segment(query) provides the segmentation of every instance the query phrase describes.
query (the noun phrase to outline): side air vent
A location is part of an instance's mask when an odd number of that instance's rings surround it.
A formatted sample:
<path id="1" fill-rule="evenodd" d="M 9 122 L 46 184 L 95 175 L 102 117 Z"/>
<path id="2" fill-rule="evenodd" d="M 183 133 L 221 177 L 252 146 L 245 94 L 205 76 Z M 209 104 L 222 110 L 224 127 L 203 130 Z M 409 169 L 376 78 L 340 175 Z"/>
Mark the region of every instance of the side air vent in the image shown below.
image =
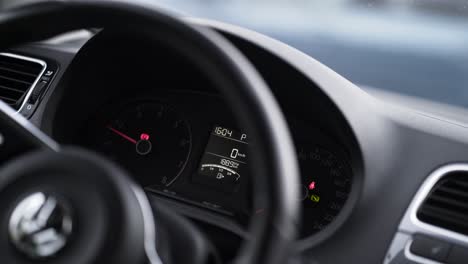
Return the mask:
<path id="1" fill-rule="evenodd" d="M 46 66 L 42 61 L 15 55 L 2 53 L 0 56 L 0 100 L 2 100 L 17 110 L 20 109 L 21 106 L 30 92 L 39 79 Z"/>
<path id="2" fill-rule="evenodd" d="M 440 178 L 429 193 L 426 198 L 417 211 L 417 217 L 420 221 L 459 233 L 468 235 L 468 171 L 451 171 Z"/>

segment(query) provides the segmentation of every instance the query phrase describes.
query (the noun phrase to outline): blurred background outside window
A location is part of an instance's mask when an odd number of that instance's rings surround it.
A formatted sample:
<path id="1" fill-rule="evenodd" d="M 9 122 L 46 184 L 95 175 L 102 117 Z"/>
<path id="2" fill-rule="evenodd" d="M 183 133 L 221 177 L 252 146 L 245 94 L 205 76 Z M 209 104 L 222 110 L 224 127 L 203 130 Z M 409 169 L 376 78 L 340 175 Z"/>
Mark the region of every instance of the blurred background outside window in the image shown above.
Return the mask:
<path id="1" fill-rule="evenodd" d="M 160 4 L 177 11 L 190 15 L 214 19 L 247 27 L 283 41 L 320 61 L 357 84 L 454 105 L 468 107 L 468 1 L 462 0 L 157 0 Z"/>

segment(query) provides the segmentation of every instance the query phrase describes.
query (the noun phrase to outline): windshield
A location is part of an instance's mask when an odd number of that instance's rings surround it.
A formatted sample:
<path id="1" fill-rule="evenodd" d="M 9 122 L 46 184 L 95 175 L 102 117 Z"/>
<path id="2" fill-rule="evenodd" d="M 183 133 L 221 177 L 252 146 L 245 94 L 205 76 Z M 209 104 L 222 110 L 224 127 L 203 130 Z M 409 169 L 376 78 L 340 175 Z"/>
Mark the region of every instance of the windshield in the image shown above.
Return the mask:
<path id="1" fill-rule="evenodd" d="M 468 108 L 468 0 L 137 0 L 162 6 L 173 11 L 191 16 L 213 19 L 245 27 L 263 33 L 288 44 L 313 57 L 363 88 L 402 94 Z M 0 0 L 0 8 L 27 2 L 37 2 L 43 0 Z"/>
<path id="2" fill-rule="evenodd" d="M 274 0 L 157 0 L 168 8 L 190 15 L 214 19 L 239 25 L 258 31 L 280 40 L 310 55 L 357 84 L 460 106 L 468 107 L 468 1 L 463 0 Z"/>

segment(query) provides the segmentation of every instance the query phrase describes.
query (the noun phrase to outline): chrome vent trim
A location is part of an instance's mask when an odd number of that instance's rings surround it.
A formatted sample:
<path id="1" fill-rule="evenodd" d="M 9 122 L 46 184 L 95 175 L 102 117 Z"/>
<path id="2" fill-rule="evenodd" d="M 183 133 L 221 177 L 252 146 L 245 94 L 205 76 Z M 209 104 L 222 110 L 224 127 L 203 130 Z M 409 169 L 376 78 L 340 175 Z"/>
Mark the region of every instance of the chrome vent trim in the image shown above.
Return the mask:
<path id="1" fill-rule="evenodd" d="M 8 57 L 31 62 L 36 63 L 42 66 L 42 69 L 32 84 L 27 90 L 23 100 L 20 105 L 20 106 L 17 111 L 17 112 L 21 112 L 23 110 L 32 94 L 37 84 L 38 83 L 45 72 L 47 68 L 47 64 L 45 61 L 25 56 L 15 54 L 11 53 L 0 53 L 0 55 Z"/>
<path id="2" fill-rule="evenodd" d="M 457 164 L 452 164 L 441 167 L 432 172 L 424 182 L 416 194 L 400 224 L 399 230 L 404 233 L 411 234 L 423 234 L 442 239 L 451 242 L 468 245 L 468 236 L 463 234 L 434 225 L 423 222 L 417 218 L 417 214 L 418 210 L 424 202 L 436 184 L 444 177 L 456 172 L 468 172 L 468 164 L 459 163 Z"/>
<path id="3" fill-rule="evenodd" d="M 417 211 L 417 218 L 423 222 L 461 233 L 468 236 L 468 173 L 464 172 L 452 172 L 441 178 L 433 188 L 430 193 Z"/>

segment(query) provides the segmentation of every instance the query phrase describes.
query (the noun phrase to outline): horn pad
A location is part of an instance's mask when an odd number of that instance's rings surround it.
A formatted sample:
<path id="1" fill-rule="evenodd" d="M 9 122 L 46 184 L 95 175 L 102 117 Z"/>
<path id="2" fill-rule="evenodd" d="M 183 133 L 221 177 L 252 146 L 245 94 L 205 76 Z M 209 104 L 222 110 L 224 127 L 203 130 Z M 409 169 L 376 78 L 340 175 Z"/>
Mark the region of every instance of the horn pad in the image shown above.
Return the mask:
<path id="1" fill-rule="evenodd" d="M 0 255 L 3 263 L 101 263 L 143 263 L 145 256 L 144 245 L 145 221 L 136 191 L 140 191 L 121 169 L 97 155 L 80 149 L 66 148 L 58 152 L 38 151 L 25 155 L 11 162 L 0 170 L 0 233 L 9 235 L 0 235 Z"/>

